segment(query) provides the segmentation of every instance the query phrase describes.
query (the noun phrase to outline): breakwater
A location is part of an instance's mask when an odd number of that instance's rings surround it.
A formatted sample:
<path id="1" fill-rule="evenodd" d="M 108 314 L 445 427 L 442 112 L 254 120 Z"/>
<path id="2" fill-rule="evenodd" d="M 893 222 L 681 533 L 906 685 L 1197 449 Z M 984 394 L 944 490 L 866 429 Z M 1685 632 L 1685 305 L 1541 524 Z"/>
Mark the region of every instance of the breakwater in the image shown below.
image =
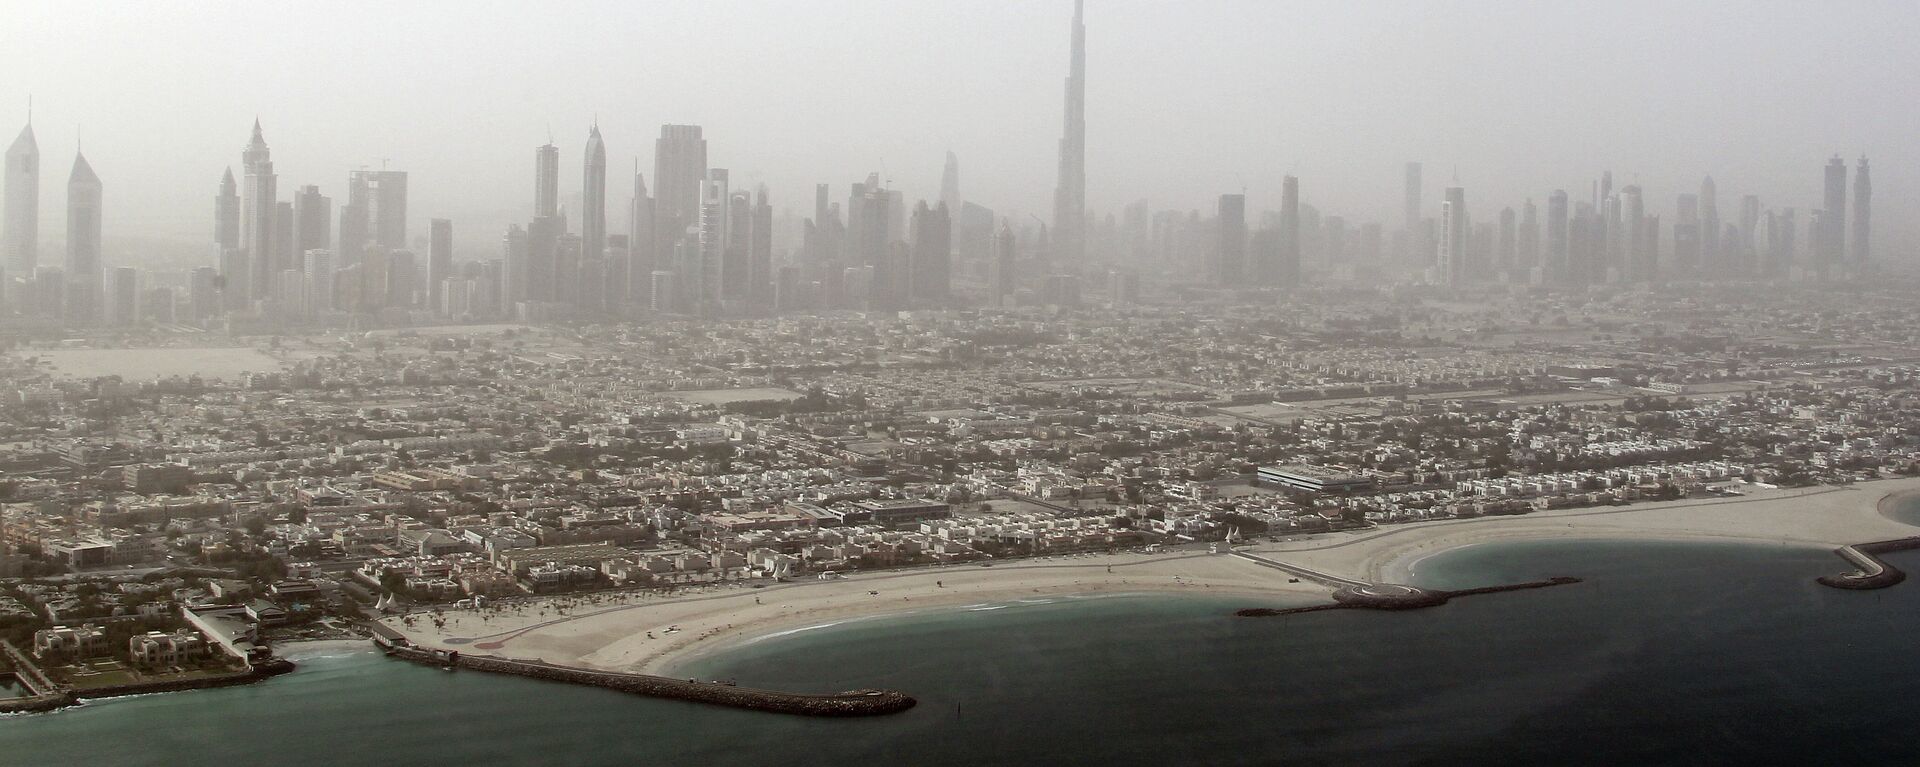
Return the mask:
<path id="1" fill-rule="evenodd" d="M 1864 590 L 1886 588 L 1902 582 L 1906 577 L 1904 572 L 1881 559 L 1880 554 L 1916 549 L 1920 549 L 1920 536 L 1848 545 L 1836 549 L 1834 553 L 1855 566 L 1855 571 L 1818 577 L 1817 582 L 1830 587 L 1854 590 Z"/>
<path id="2" fill-rule="evenodd" d="M 1391 584 L 1369 584 L 1362 586 L 1346 586 L 1334 591 L 1334 602 L 1324 604 L 1290 608 L 1248 608 L 1237 610 L 1234 614 L 1240 617 L 1270 617 L 1340 609 L 1406 610 L 1439 606 L 1457 597 L 1533 589 L 1572 584 L 1581 582 L 1581 578 L 1562 576 L 1545 580 L 1458 590 L 1425 589 Z"/>
<path id="3" fill-rule="evenodd" d="M 889 690 L 860 690 L 820 695 L 752 689 L 723 683 L 594 670 L 552 664 L 539 661 L 475 655 L 421 648 L 380 636 L 375 640 L 389 656 L 417 663 L 442 667 L 467 669 L 611 689 L 634 694 L 768 712 L 821 717 L 860 717 L 897 713 L 913 707 L 917 700 L 903 693 Z"/>
<path id="4" fill-rule="evenodd" d="M 50 711 L 78 704 L 84 700 L 225 687 L 250 684 L 293 671 L 296 665 L 288 660 L 274 658 L 253 663 L 248 670 L 223 675 L 182 679 L 167 679 L 118 685 L 76 689 L 53 682 L 31 664 L 16 664 L 14 675 L 31 694 L 24 697 L 0 701 L 0 713 L 34 713 Z"/>

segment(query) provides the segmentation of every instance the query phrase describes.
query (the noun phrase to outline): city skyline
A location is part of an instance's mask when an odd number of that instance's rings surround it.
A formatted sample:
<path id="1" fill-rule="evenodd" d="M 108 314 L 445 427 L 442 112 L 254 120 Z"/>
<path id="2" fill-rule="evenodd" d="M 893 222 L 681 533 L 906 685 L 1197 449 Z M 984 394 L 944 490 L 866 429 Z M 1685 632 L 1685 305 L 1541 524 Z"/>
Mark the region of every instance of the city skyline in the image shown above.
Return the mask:
<path id="1" fill-rule="evenodd" d="M 1393 226 L 1398 169 L 1409 159 L 1427 164 L 1429 217 L 1442 179 L 1456 173 L 1475 199 L 1516 206 L 1609 168 L 1647 190 L 1650 210 L 1667 210 L 1672 196 L 1710 173 L 1734 194 L 1755 193 L 1770 205 L 1817 208 L 1821 190 L 1805 182 L 1804 157 L 1867 155 L 1895 168 L 1911 163 L 1912 107 L 1893 105 L 1891 119 L 1851 120 L 1875 90 L 1900 86 L 1898 67 L 1860 67 L 1838 56 L 1896 25 L 1842 26 L 1875 13 L 1872 7 L 1841 7 L 1807 22 L 1806 40 L 1831 61 L 1760 55 L 1735 47 L 1686 71 L 1772 93 L 1825 67 L 1833 92 L 1812 100 L 1735 99 L 1657 83 L 1597 90 L 1574 53 L 1595 66 L 1626 59 L 1635 45 L 1570 44 L 1560 55 L 1541 51 L 1566 35 L 1549 26 L 1500 67 L 1489 67 L 1454 30 L 1493 14 L 1530 19 L 1546 12 L 1491 4 L 1471 4 L 1455 14 L 1415 13 L 1381 26 L 1366 49 L 1383 63 L 1341 70 L 1338 87 L 1268 67 L 1236 67 L 1228 79 L 1204 66 L 1223 57 L 1256 55 L 1241 35 L 1220 31 L 1222 18 L 1269 18 L 1271 8 L 1202 3 L 1174 20 L 1134 2 L 1089 5 L 1087 210 L 1098 218 L 1145 197 L 1156 208 L 1206 211 L 1221 192 L 1245 192 L 1256 211 L 1275 207 L 1284 174 L 1302 178 L 1305 203 Z M 286 188 L 316 183 L 327 193 L 343 171 L 387 165 L 415 175 L 412 231 L 421 232 L 428 217 L 446 217 L 476 231 L 494 230 L 521 217 L 526 147 L 596 122 L 604 129 L 609 163 L 648 162 L 647 144 L 661 123 L 702 124 L 714 146 L 712 165 L 730 168 L 736 186 L 768 185 L 777 208 L 802 213 L 810 184 L 851 182 L 877 169 L 910 199 L 936 199 L 946 150 L 968 167 L 966 197 L 1003 212 L 1049 216 L 1060 160 L 1060 87 L 1070 65 L 1066 31 L 1074 4 L 1065 2 L 982 7 L 849 5 L 877 25 L 936 21 L 946 32 L 918 62 L 955 73 L 950 87 L 892 88 L 888 99 L 795 104 L 790 96 L 738 99 L 739 110 L 721 109 L 713 95 L 685 94 L 673 78 L 639 87 L 587 87 L 559 81 L 535 90 L 525 77 L 462 89 L 474 103 L 440 104 L 447 115 L 463 115 L 491 100 L 525 105 L 461 131 L 418 111 L 428 100 L 404 81 L 391 86 L 405 97 L 362 107 L 370 122 L 324 120 L 283 86 L 187 95 L 207 110 L 180 125 L 130 118 L 138 97 L 102 104 L 84 98 L 92 66 L 55 67 L 66 54 L 41 49 L 33 34 L 56 22 L 28 23 L 15 46 L 32 54 L 25 66 L 0 72 L 0 92 L 36 95 L 42 151 L 61 155 L 70 124 L 144 125 L 146 133 L 90 131 L 89 154 L 100 168 L 118 168 L 106 236 L 185 241 L 204 231 L 204 217 L 185 207 L 189 187 L 203 199 L 206 174 L 231 164 L 232 139 L 200 128 L 223 115 L 260 115 L 276 142 L 275 164 Z M 1433 65 L 1470 69 L 1462 90 L 1501 94 L 1502 119 L 1484 134 L 1450 137 L 1446 124 L 1462 126 L 1465 108 L 1389 82 L 1384 64 L 1414 55 L 1395 49 L 1417 21 L 1432 33 L 1413 47 Z M 1897 177 L 1881 178 L 1877 243 L 1898 248 L 1913 232 Z M 1220 44 L 1184 58 L 1148 55 L 1155 22 L 1173 24 L 1163 35 L 1203 28 Z M 1304 41 L 1285 63 L 1295 73 L 1353 66 L 1352 55 Z M 759 79 L 723 78 L 718 92 L 758 94 L 796 77 L 829 73 L 769 67 Z M 1609 112 L 1660 103 L 1662 142 L 1642 140 L 1648 125 L 1610 127 Z M 1698 35 L 1731 43 L 1736 31 L 1780 14 L 1762 8 L 1701 29 Z M 584 146 L 562 137 L 561 189 L 573 200 Z M 997 103 L 950 98 L 984 73 L 994 73 Z M 940 55 L 950 47 L 990 33 L 1003 55 Z M 764 8 L 748 23 L 820 24 L 813 14 Z M 60 200 L 41 200 L 42 248 L 58 240 Z M 1752 117 L 1710 133 L 1696 126 L 1707 113 L 1735 108 Z M 1324 9 L 1296 9 L 1331 30 L 1368 24 Z M 348 75 L 309 76 L 300 86 L 329 94 L 347 88 Z M 575 4 L 558 9 L 559 19 L 619 15 L 619 9 Z M 1163 99 L 1172 117 L 1141 120 L 1142 99 Z M 908 119 L 902 115 L 925 96 L 941 99 L 941 109 Z M 103 35 L 133 34 L 124 18 L 97 19 Z M 1266 99 L 1219 98 L 1224 87 L 1274 95 Z M 1681 12 L 1711 19 L 1727 7 L 1695 7 Z M 540 65 L 548 73 L 590 64 L 572 61 Z M 699 11 L 668 4 L 659 12 L 683 18 Z M 147 24 L 177 24 L 159 12 Z M 440 72 L 464 82 L 476 72 Z M 180 66 L 208 66 L 197 55 Z M 1203 109 L 1188 101 L 1215 96 Z M 374 60 L 402 54 L 374 50 Z"/>

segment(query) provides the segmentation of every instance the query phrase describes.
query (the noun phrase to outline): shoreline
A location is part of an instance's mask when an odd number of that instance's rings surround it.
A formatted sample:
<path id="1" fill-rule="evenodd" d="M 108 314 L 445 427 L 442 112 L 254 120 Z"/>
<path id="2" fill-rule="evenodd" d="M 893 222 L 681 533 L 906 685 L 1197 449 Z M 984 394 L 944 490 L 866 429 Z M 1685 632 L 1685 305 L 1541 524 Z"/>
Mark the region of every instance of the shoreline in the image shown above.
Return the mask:
<path id="1" fill-rule="evenodd" d="M 560 614 L 564 598 L 514 603 L 483 616 L 471 610 L 440 613 L 447 624 L 402 626 L 396 617 L 385 622 L 421 647 L 533 659 L 597 670 L 673 675 L 730 650 L 801 631 L 940 610 L 1008 606 L 1022 599 L 1205 594 L 1263 600 L 1281 607 L 1331 601 L 1331 589 L 1225 554 L 1180 551 L 1149 554 L 1130 552 L 959 565 L 853 574 L 841 579 L 725 587 L 692 595 L 631 597 L 590 612 Z M 1920 478 L 1897 478 L 1852 485 L 1786 489 L 1753 488 L 1738 497 L 1666 501 L 1412 523 L 1242 547 L 1245 551 L 1318 571 L 1376 582 L 1405 583 L 1417 580 L 1418 564 L 1434 556 L 1483 544 L 1557 540 L 1719 543 L 1823 549 L 1920 534 L 1920 528 L 1882 515 L 1888 504 L 1920 492 Z"/>

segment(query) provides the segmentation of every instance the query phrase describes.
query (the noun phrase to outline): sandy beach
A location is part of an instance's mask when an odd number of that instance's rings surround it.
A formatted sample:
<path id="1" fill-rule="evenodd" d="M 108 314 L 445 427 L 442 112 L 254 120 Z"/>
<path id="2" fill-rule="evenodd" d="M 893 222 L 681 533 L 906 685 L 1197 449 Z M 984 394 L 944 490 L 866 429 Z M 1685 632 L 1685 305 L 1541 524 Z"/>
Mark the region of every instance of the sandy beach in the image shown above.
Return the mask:
<path id="1" fill-rule="evenodd" d="M 1418 562 L 1435 554 L 1464 547 L 1504 541 L 1589 539 L 1723 542 L 1831 548 L 1854 543 L 1913 536 L 1920 530 L 1883 515 L 1879 501 L 1896 494 L 1920 491 L 1920 478 L 1903 478 L 1851 485 L 1790 489 L 1746 488 L 1744 497 L 1696 499 L 1540 512 L 1524 515 L 1413 523 L 1284 543 L 1255 545 L 1252 550 L 1283 561 L 1368 581 L 1409 582 L 1418 576 Z"/>
<path id="2" fill-rule="evenodd" d="M 852 575 L 846 578 L 712 587 L 677 594 L 633 593 L 516 601 L 485 610 L 449 610 L 435 616 L 415 613 L 409 626 L 398 617 L 386 621 L 422 645 L 613 670 L 671 674 L 679 663 L 774 634 L 876 616 L 934 609 L 978 608 L 1021 600 L 1097 594 L 1155 593 L 1247 596 L 1266 604 L 1308 604 L 1329 598 L 1329 589 L 1308 581 L 1290 583 L 1287 574 L 1237 557 L 1190 548 L 1172 552 L 1102 554 Z M 1688 500 L 1401 525 L 1246 547 L 1264 556 L 1341 576 L 1388 582 L 1412 582 L 1422 560 L 1441 552 L 1493 542 L 1558 539 L 1705 541 L 1831 548 L 1846 544 L 1916 535 L 1920 530 L 1882 515 L 1878 502 L 1895 494 L 1920 491 L 1920 478 L 1790 490 L 1749 488 L 1745 497 Z"/>

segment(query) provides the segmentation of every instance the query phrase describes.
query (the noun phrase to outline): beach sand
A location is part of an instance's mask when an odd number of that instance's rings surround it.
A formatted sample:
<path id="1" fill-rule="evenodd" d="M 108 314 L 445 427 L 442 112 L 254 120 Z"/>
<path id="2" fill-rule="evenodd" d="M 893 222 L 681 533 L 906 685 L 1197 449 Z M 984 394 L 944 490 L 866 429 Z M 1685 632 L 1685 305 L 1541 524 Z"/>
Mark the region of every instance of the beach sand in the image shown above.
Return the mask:
<path id="1" fill-rule="evenodd" d="M 1640 540 L 1721 542 L 1829 548 L 1855 543 L 1920 535 L 1920 530 L 1882 515 L 1879 502 L 1897 494 L 1920 491 L 1920 478 L 1903 478 L 1850 485 L 1791 489 L 1745 488 L 1742 498 L 1696 499 L 1540 512 L 1519 516 L 1501 516 L 1383 526 L 1373 530 L 1253 547 L 1254 551 L 1282 561 L 1365 580 L 1404 583 L 1416 577 L 1418 562 L 1440 552 L 1486 543 L 1526 540 Z M 1837 558 L 1836 570 L 1845 569 Z"/>
<path id="2" fill-rule="evenodd" d="M 1309 604 L 1329 599 L 1329 588 L 1307 581 L 1290 584 L 1287 574 L 1237 557 L 1190 548 L 1174 552 L 1101 554 L 851 575 L 841 579 L 767 584 L 763 589 L 731 584 L 675 594 L 637 593 L 516 601 L 488 611 L 450 610 L 435 616 L 416 613 L 410 626 L 393 617 L 386 622 L 423 646 L 622 671 L 669 674 L 690 659 L 773 634 L 881 615 L 1070 595 L 1157 593 L 1247 596 L 1269 604 Z M 1898 493 L 1920 492 L 1920 478 L 1793 490 L 1748 488 L 1746 497 L 1699 499 L 1399 525 L 1245 547 L 1266 557 L 1341 576 L 1388 582 L 1411 582 L 1421 560 L 1444 551 L 1491 542 L 1558 539 L 1708 541 L 1832 548 L 1847 544 L 1917 535 L 1920 530 L 1882 515 L 1879 502 Z"/>

